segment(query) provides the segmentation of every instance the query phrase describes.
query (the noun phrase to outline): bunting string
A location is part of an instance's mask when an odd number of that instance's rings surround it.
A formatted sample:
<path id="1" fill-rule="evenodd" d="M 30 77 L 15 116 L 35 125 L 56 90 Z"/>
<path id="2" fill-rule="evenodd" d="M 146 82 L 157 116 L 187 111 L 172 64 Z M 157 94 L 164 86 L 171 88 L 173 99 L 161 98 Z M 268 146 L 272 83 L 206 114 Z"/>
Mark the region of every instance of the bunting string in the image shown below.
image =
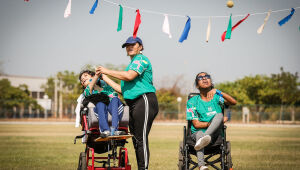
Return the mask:
<path id="1" fill-rule="evenodd" d="M 186 15 L 173 14 L 161 12 L 144 9 L 142 9 L 140 8 L 138 9 L 143 12 L 144 13 L 154 14 L 163 15 L 167 15 L 173 17 L 180 17 L 185 18 L 188 16 Z M 192 18 L 203 19 L 208 19 L 209 17 L 214 18 L 228 18 L 231 16 L 227 15 L 225 16 L 189 16 L 192 20 Z M 272 9 L 271 13 L 274 13 L 286 11 L 290 11 L 292 9 L 290 8 L 287 9 L 273 10 Z M 269 11 L 264 11 L 266 12 L 250 13 L 251 16 L 258 15 L 263 15 L 268 14 Z M 104 0 L 102 1 L 116 6 L 117 6 L 121 5 L 119 4 L 108 0 Z M 130 9 L 135 11 L 135 10 L 139 8 L 136 8 L 137 7 L 133 7 L 122 5 L 123 9 L 124 8 Z M 243 17 L 249 13 L 244 14 L 232 15 L 232 18 L 237 17 Z M 299 7 L 295 7 L 294 9 L 299 9 L 300 7 L 299 5 Z"/>

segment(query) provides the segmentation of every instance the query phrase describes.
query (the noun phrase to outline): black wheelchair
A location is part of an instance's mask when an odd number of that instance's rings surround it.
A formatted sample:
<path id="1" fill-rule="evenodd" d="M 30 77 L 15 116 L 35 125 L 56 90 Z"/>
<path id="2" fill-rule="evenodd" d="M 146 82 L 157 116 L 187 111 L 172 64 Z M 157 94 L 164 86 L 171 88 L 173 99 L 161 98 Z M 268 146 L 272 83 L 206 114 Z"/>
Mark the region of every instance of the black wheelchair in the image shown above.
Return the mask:
<path id="1" fill-rule="evenodd" d="M 232 165 L 231 152 L 231 146 L 229 141 L 226 141 L 226 127 L 223 123 L 221 131 L 222 129 L 222 131 L 218 137 L 212 139 L 211 143 L 207 146 L 204 149 L 204 156 L 205 154 L 204 160 L 206 164 L 206 166 L 210 166 L 217 170 L 232 170 L 233 164 Z M 196 168 L 198 168 L 198 164 L 197 160 L 196 162 L 191 158 L 196 157 L 196 151 L 194 148 L 196 141 L 193 140 L 191 136 L 191 129 L 192 121 L 187 121 L 187 126 L 184 126 L 183 131 L 183 141 L 180 141 L 179 147 L 179 151 L 178 166 L 179 170 L 192 170 Z M 193 93 L 189 94 L 188 99 L 189 99 L 196 95 L 199 95 L 199 93 Z M 220 163 L 220 167 L 217 166 L 217 163 Z M 224 114 L 224 110 L 223 108 L 223 112 Z"/>

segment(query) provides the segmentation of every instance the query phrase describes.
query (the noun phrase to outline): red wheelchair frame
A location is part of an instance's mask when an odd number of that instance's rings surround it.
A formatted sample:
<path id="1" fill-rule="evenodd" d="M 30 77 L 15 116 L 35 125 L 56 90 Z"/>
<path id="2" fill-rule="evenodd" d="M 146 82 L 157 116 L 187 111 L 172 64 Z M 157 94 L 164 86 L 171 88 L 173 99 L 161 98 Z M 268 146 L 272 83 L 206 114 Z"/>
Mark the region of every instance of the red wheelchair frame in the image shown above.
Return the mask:
<path id="1" fill-rule="evenodd" d="M 117 140 L 113 139 L 109 140 L 106 142 L 95 142 L 94 139 L 100 136 L 99 128 L 89 128 L 87 120 L 88 108 L 84 107 L 80 113 L 81 117 L 81 122 L 82 130 L 86 133 L 82 135 L 76 136 L 74 140 L 74 144 L 76 144 L 76 139 L 81 138 L 87 135 L 86 147 L 85 152 L 81 152 L 79 157 L 78 170 L 131 170 L 131 166 L 129 163 L 128 154 L 128 150 L 123 146 L 127 143 L 126 139 Z M 122 130 L 128 133 L 128 127 L 119 127 L 119 130 Z M 103 167 L 96 167 L 94 162 L 103 163 Z M 95 156 L 95 154 L 100 154 L 108 152 L 108 156 Z M 98 146 L 100 146 L 105 149 L 99 149 L 102 151 L 96 151 Z M 116 167 L 115 162 L 118 159 L 118 164 Z M 116 152 L 119 145 L 119 154 Z M 111 161 L 113 158 L 113 166 L 111 166 Z M 110 149 L 112 152 L 110 155 Z M 102 146 L 107 145 L 104 147 Z"/>

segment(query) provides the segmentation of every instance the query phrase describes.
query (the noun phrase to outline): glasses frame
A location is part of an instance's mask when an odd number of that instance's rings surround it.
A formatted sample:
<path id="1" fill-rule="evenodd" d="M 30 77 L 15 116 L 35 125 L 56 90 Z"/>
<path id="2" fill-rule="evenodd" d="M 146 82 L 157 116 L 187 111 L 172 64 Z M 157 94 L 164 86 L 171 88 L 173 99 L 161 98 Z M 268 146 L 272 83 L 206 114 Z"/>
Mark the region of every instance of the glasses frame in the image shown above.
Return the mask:
<path id="1" fill-rule="evenodd" d="M 211 76 L 207 74 L 203 76 L 199 76 L 198 75 L 197 80 L 201 81 L 199 80 L 203 80 L 204 76 L 206 79 L 211 79 Z"/>

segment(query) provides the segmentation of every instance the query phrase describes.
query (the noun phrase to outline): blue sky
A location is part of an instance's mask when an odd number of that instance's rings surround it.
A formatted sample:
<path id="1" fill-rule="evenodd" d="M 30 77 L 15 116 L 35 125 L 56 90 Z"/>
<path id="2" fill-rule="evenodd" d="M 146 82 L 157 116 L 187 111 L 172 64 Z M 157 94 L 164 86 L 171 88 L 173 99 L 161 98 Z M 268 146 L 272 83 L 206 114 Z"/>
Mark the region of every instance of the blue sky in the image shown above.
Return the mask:
<path id="1" fill-rule="evenodd" d="M 203 71 L 211 73 L 215 82 L 232 81 L 248 75 L 278 73 L 281 66 L 287 71 L 293 72 L 299 72 L 300 54 L 299 40 L 300 36 L 300 9 L 296 9 L 295 13 L 291 20 L 282 27 L 278 26 L 278 21 L 288 15 L 290 11 L 272 13 L 262 34 L 258 35 L 256 31 L 263 22 L 266 15 L 259 15 L 251 16 L 232 32 L 231 40 L 221 41 L 221 35 L 227 28 L 228 18 L 220 18 L 212 19 L 212 25 L 210 41 L 205 43 L 208 19 L 191 18 L 191 28 L 188 39 L 182 43 L 177 42 L 188 18 L 182 17 L 169 17 L 170 27 L 173 38 L 169 39 L 167 35 L 162 32 L 162 27 L 164 16 L 159 14 L 151 14 L 144 11 L 145 9 L 164 13 L 194 16 L 225 16 L 252 13 L 291 8 L 300 6 L 300 0 L 234 0 L 235 6 L 230 9 L 226 7 L 226 0 L 212 0 L 208 1 L 198 0 L 153 0 L 149 1 L 143 0 L 108 0 L 124 5 L 140 9 L 142 22 L 137 35 L 143 39 L 145 48 L 144 53 L 152 62 L 154 73 L 154 80 L 158 87 L 167 84 L 179 75 L 183 75 L 182 80 L 191 87 L 194 77 L 198 72 Z M 46 77 L 53 75 L 59 71 L 68 70 L 79 72 L 85 64 L 100 64 L 111 63 L 116 65 L 129 63 L 129 58 L 121 46 L 128 36 L 132 35 L 135 17 L 135 10 L 124 8 L 123 31 L 117 32 L 118 13 L 119 7 L 100 0 L 94 15 L 90 15 L 89 11 L 95 0 L 72 0 L 72 14 L 66 20 L 63 16 L 68 0 L 31 0 L 27 2 L 20 0 L 0 0 L 0 58 L 2 69 L 6 74 Z M 234 24 L 244 17 L 234 17 L 232 22 Z"/>

